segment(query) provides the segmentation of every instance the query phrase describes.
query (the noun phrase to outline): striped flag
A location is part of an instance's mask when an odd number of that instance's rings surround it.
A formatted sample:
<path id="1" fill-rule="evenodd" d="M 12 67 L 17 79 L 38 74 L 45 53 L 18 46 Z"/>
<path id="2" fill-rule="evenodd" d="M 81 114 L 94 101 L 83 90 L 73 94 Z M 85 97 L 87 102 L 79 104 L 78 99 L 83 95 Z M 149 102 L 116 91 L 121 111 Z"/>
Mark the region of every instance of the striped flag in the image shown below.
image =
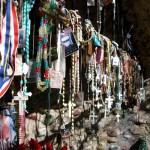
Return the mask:
<path id="1" fill-rule="evenodd" d="M 15 61 L 16 53 L 18 45 L 18 29 L 19 31 L 17 14 L 13 0 L 7 0 L 6 3 L 6 12 L 5 16 L 3 20 L 2 29 L 2 41 L 0 45 L 0 51 L 2 58 L 0 66 L 0 98 L 3 96 L 8 89 L 13 79 L 15 70 Z M 12 75 L 8 76 L 7 75 L 7 70 L 8 66 L 11 67 L 12 71 Z"/>

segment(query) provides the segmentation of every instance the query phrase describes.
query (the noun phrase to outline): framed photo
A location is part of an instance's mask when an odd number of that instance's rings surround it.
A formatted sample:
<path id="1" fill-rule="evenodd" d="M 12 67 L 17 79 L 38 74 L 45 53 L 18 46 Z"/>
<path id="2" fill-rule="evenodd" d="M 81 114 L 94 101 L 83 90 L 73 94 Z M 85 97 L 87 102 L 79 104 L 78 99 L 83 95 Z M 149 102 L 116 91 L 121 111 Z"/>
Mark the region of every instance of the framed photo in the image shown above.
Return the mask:
<path id="1" fill-rule="evenodd" d="M 87 0 L 87 6 L 95 6 L 95 0 Z"/>
<path id="2" fill-rule="evenodd" d="M 26 39 L 25 34 L 25 29 L 23 28 L 21 29 L 19 29 L 19 39 L 18 48 L 24 48 L 25 46 Z"/>

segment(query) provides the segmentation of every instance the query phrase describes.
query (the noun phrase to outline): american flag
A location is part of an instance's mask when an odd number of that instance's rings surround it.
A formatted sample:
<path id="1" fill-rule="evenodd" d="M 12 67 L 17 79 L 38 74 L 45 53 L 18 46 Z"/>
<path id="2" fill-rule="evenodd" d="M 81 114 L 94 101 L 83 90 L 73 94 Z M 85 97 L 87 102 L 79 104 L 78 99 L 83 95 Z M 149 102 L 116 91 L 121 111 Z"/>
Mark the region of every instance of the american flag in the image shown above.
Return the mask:
<path id="1" fill-rule="evenodd" d="M 17 14 L 13 0 L 7 0 L 6 3 L 6 13 L 3 20 L 2 27 L 2 37 L 0 45 L 0 51 L 2 58 L 0 64 L 0 98 L 3 96 L 8 89 L 13 79 L 15 70 L 15 61 L 16 53 L 18 45 L 18 21 Z M 7 75 L 7 70 L 8 66 L 11 67 L 12 71 L 12 75 L 8 76 Z"/>

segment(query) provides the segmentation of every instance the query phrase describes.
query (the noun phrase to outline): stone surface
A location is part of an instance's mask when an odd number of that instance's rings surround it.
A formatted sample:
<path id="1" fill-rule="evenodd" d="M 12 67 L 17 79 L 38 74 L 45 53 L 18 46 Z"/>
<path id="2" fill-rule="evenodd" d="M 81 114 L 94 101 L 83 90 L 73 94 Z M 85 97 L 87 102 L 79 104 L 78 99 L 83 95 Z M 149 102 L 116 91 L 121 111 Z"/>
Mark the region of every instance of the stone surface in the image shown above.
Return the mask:
<path id="1" fill-rule="evenodd" d="M 117 138 L 115 137 L 108 137 L 107 142 L 110 143 L 116 143 L 117 142 Z"/>
<path id="2" fill-rule="evenodd" d="M 107 150 L 108 149 L 108 145 L 106 141 L 103 141 L 99 142 L 97 149 L 98 150 Z"/>
<path id="3" fill-rule="evenodd" d="M 109 150 L 121 150 L 120 146 L 116 145 L 110 145 Z"/>
<path id="4" fill-rule="evenodd" d="M 137 125 L 133 125 L 130 129 L 130 130 L 133 135 L 143 135 L 147 134 L 147 132 L 145 128 L 143 127 L 141 127 Z"/>
<path id="5" fill-rule="evenodd" d="M 121 132 L 120 132 L 119 128 L 115 128 L 111 127 L 107 129 L 107 133 L 109 137 L 118 137 L 116 136 L 120 135 Z"/>

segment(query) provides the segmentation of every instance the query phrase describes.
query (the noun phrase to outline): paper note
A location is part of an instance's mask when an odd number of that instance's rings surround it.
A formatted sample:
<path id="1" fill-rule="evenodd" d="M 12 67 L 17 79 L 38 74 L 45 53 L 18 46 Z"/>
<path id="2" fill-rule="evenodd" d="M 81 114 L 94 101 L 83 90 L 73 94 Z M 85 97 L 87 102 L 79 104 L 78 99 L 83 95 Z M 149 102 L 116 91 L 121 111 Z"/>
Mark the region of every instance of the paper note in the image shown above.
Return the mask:
<path id="1" fill-rule="evenodd" d="M 50 80 L 50 87 L 52 88 L 61 89 L 62 87 L 63 77 L 63 73 L 56 71 L 50 68 L 49 70 Z"/>

